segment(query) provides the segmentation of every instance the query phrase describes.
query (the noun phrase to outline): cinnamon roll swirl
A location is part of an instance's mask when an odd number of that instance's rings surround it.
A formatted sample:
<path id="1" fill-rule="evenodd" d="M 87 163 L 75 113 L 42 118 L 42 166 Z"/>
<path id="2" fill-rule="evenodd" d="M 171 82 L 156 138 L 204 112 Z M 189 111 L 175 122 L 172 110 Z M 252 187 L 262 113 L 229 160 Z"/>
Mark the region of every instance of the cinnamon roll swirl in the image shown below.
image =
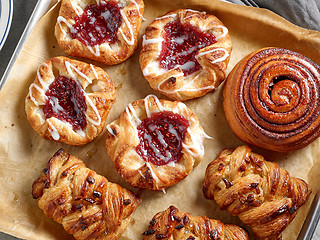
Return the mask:
<path id="1" fill-rule="evenodd" d="M 250 54 L 244 58 L 236 65 L 227 78 L 223 93 L 224 99 L 223 103 L 226 117 L 234 133 L 244 142 L 275 151 L 286 152 L 299 149 L 307 145 L 313 141 L 319 136 L 320 116 L 319 117 L 320 109 L 319 91 L 320 85 L 320 69 L 319 65 L 301 54 L 287 49 L 273 47 L 261 49 Z"/>

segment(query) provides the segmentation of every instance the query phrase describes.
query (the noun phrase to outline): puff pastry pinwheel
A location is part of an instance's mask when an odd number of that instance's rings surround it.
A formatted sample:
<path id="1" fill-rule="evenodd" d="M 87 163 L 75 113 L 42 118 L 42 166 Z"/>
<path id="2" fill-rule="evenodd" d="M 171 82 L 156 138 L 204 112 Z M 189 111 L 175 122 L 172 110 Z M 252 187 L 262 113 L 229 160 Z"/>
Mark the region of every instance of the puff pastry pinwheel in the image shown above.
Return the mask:
<path id="1" fill-rule="evenodd" d="M 181 9 L 172 11 L 163 16 L 157 18 L 146 28 L 139 60 L 143 74 L 153 89 L 167 96 L 172 99 L 182 101 L 202 96 L 218 87 L 226 77 L 226 70 L 230 57 L 232 46 L 228 30 L 219 19 L 212 15 L 189 9 Z"/>
<path id="2" fill-rule="evenodd" d="M 115 99 L 115 90 L 112 81 L 106 72 L 102 69 L 93 65 L 63 57 L 54 57 L 39 66 L 35 80 L 29 87 L 29 92 L 25 101 L 25 108 L 29 122 L 34 130 L 43 138 L 72 145 L 83 145 L 91 141 L 103 131 L 106 119 L 110 109 Z"/>
<path id="3" fill-rule="evenodd" d="M 68 55 L 88 58 L 110 65 L 121 63 L 131 56 L 137 48 L 138 38 L 144 10 L 144 0 L 62 0 L 58 19 L 55 28 L 55 35 L 59 45 Z"/>
<path id="4" fill-rule="evenodd" d="M 234 133 L 244 142 L 274 151 L 285 152 L 293 151 L 301 148 L 309 144 L 319 136 L 320 132 L 320 66 L 302 54 L 286 49 L 273 47 L 260 49 L 243 58 L 234 68 L 228 76 L 225 84 L 223 93 L 224 99 L 223 104 L 226 117 Z"/>
<path id="5" fill-rule="evenodd" d="M 255 234 L 261 239 L 269 240 L 273 239 L 281 239 L 281 234 L 295 217 L 299 208 L 305 203 L 307 198 L 311 192 L 310 188 L 304 180 L 290 176 L 288 172 L 278 166 L 278 164 L 264 160 L 262 156 L 255 153 L 247 146 L 241 146 L 235 149 L 227 149 L 222 151 L 217 159 L 210 163 L 207 168 L 203 185 L 203 191 L 206 198 L 215 200 L 221 209 L 226 209 L 233 215 L 237 216 L 246 224 L 250 226 Z"/>
<path id="6" fill-rule="evenodd" d="M 87 168 L 81 160 L 60 149 L 54 155 L 49 161 L 38 179 L 33 183 L 32 190 L 32 195 L 38 202 L 39 207 L 43 210 L 44 214 L 48 217 L 63 225 L 64 229 L 78 240 L 99 239 L 116 239 L 122 234 L 129 223 L 132 214 L 141 202 L 140 198 L 138 198 L 131 192 L 114 183 L 109 182 L 106 178 Z"/>
<path id="7" fill-rule="evenodd" d="M 107 125 L 107 132 L 106 147 L 108 154 L 114 163 L 116 169 L 125 180 L 134 187 L 151 189 L 152 190 L 162 190 L 177 183 L 186 177 L 198 163 L 202 160 L 204 152 L 203 142 L 206 135 L 201 127 L 197 118 L 182 102 L 174 102 L 166 100 L 159 100 L 155 95 L 149 95 L 144 99 L 138 100 L 128 105 L 125 111 L 121 114 L 120 118 Z"/>
<path id="8" fill-rule="evenodd" d="M 193 217 L 190 213 L 186 213 L 180 212 L 175 206 L 171 206 L 164 211 L 157 213 L 150 222 L 149 228 L 143 233 L 144 237 L 144 240 L 153 239 L 191 240 L 199 239 L 200 240 L 249 240 L 248 234 L 245 230 L 238 226 L 230 224 L 224 224 L 217 220 L 210 219 L 204 216 Z"/>

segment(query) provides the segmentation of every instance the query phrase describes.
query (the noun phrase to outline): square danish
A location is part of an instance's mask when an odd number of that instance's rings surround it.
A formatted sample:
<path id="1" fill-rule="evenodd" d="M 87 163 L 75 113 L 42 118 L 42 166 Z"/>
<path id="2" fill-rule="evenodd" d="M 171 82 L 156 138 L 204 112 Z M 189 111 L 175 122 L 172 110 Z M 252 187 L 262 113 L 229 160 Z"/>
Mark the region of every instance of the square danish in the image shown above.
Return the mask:
<path id="1" fill-rule="evenodd" d="M 72 145 L 83 145 L 91 141 L 103 131 L 108 113 L 115 99 L 115 90 L 112 81 L 106 72 L 102 69 L 93 65 L 63 57 L 54 57 L 39 66 L 35 80 L 29 87 L 29 92 L 25 101 L 25 108 L 29 122 L 34 130 L 43 138 Z"/>
<path id="2" fill-rule="evenodd" d="M 181 9 L 172 11 L 163 16 L 157 18 L 146 28 L 139 60 L 143 74 L 153 89 L 163 94 L 172 99 L 182 101 L 202 96 L 218 87 L 226 78 L 226 71 L 232 49 L 232 45 L 228 30 L 219 19 L 212 15 L 188 9 Z"/>
<path id="3" fill-rule="evenodd" d="M 114 65 L 123 62 L 133 54 L 137 47 L 138 37 L 143 17 L 144 5 L 143 0 L 62 0 L 58 19 L 55 28 L 55 35 L 61 49 L 71 56 L 76 56 L 91 59 L 110 65 Z"/>
<path id="4" fill-rule="evenodd" d="M 121 114 L 120 118 L 107 125 L 107 132 L 106 149 L 116 168 L 120 175 L 130 184 L 134 187 L 150 189 L 151 190 L 162 190 L 175 184 L 187 177 L 193 169 L 202 160 L 204 153 L 203 141 L 206 136 L 197 118 L 186 105 L 181 102 L 164 100 L 159 100 L 155 95 L 149 95 L 144 99 L 138 100 L 128 105 L 125 111 Z"/>

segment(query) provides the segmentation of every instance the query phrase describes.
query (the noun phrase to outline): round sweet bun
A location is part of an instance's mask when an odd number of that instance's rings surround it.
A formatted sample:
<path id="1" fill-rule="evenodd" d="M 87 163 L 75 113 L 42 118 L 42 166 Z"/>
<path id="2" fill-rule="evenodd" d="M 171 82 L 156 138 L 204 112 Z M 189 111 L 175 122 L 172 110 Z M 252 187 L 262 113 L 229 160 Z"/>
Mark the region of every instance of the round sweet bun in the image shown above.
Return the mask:
<path id="1" fill-rule="evenodd" d="M 195 98 L 202 96 L 218 87 L 226 79 L 226 71 L 232 49 L 232 45 L 228 30 L 218 18 L 213 15 L 188 9 L 181 9 L 172 11 L 163 16 L 157 18 L 146 28 L 139 60 L 143 74 L 153 89 L 163 94 L 172 99 L 182 101 Z M 182 48 L 185 50 L 174 53 L 165 51 L 166 46 L 173 49 Z M 190 61 L 184 60 L 186 53 L 193 55 Z M 172 66 L 164 67 L 168 62 L 172 62 Z M 194 37 L 198 38 L 195 43 L 191 43 Z M 173 36 L 176 34 L 176 27 L 178 30 L 177 36 Z M 173 62 L 178 55 L 177 62 Z M 173 28 L 173 34 L 169 31 Z M 183 35 L 187 31 L 189 35 Z M 179 29 L 182 34 L 179 36 Z"/>
<path id="2" fill-rule="evenodd" d="M 41 137 L 58 142 L 63 142 L 70 145 L 83 145 L 91 141 L 103 131 L 108 113 L 115 99 L 115 90 L 112 81 L 106 72 L 102 69 L 93 65 L 63 57 L 54 57 L 39 66 L 35 80 L 29 87 L 29 92 L 25 101 L 25 108 L 28 119 L 32 127 Z"/>
<path id="3" fill-rule="evenodd" d="M 122 62 L 129 58 L 133 54 L 137 47 L 138 43 L 138 37 L 143 17 L 142 16 L 144 9 L 144 4 L 143 0 L 62 0 L 58 19 L 55 28 L 55 35 L 61 49 L 71 56 L 83 57 L 101 62 L 108 65 L 114 65 Z M 100 18 L 104 17 L 107 24 L 103 23 L 103 26 L 107 26 L 111 25 L 110 28 L 116 29 L 115 35 L 115 39 L 111 38 L 101 42 L 97 41 L 97 36 L 104 36 L 109 34 L 108 31 L 101 30 L 100 25 L 95 25 L 96 17 L 91 21 L 95 23 L 80 24 L 80 28 L 90 25 L 94 30 L 87 31 L 90 38 L 88 41 L 83 41 L 79 40 L 79 36 L 83 33 L 74 27 L 76 22 L 82 17 L 88 7 L 94 5 L 98 6 L 112 4 L 111 11 L 114 4 L 119 10 L 118 14 L 113 16 L 110 10 L 102 13 L 99 17 Z M 115 22 L 116 17 L 119 22 L 118 26 Z M 99 32 L 93 35 L 92 36 L 92 31 Z M 77 33 L 74 35 L 71 33 Z"/>
<path id="4" fill-rule="evenodd" d="M 316 139 L 320 133 L 320 98 L 319 94 L 320 84 L 320 68 L 318 64 L 300 53 L 287 49 L 275 47 L 270 47 L 257 50 L 245 57 L 236 65 L 227 78 L 223 92 L 223 104 L 226 117 L 233 132 L 242 140 L 247 143 L 263 148 L 275 151 L 284 152 L 288 152 L 296 150 L 306 146 Z"/>
<path id="5" fill-rule="evenodd" d="M 120 118 L 107 125 L 107 131 L 106 147 L 108 154 L 114 163 L 115 167 L 121 176 L 130 184 L 134 187 L 155 190 L 162 190 L 175 184 L 187 177 L 194 167 L 196 167 L 203 157 L 204 151 L 203 141 L 206 136 L 196 116 L 181 102 L 164 100 L 160 100 L 153 95 L 149 95 L 144 99 L 138 100 L 128 105 L 125 111 L 121 114 Z M 166 121 L 165 117 L 160 118 L 159 125 L 145 125 L 145 128 L 152 131 L 142 133 L 141 127 L 147 121 L 161 114 L 164 114 L 170 117 L 177 118 L 181 118 L 187 123 L 188 127 L 184 130 L 179 131 L 183 126 Z M 177 161 L 168 161 L 160 164 L 152 159 L 160 155 L 159 162 L 176 153 L 181 154 Z M 176 150 L 175 145 L 169 145 L 177 140 L 182 142 L 180 150 Z M 139 152 L 140 146 L 146 142 L 148 146 Z M 183 131 L 185 132 L 185 137 L 180 137 Z M 175 150 L 170 152 L 170 148 Z M 140 139 L 143 135 L 143 140 Z"/>

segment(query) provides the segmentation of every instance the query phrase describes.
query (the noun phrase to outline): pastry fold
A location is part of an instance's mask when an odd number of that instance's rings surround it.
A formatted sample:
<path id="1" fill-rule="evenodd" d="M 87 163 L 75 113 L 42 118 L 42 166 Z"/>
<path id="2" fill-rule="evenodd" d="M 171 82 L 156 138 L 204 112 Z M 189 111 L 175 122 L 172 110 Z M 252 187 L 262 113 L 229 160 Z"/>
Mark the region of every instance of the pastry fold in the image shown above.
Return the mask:
<path id="1" fill-rule="evenodd" d="M 206 198 L 215 200 L 221 209 L 227 209 L 231 214 L 239 217 L 245 224 L 250 226 L 255 234 L 261 239 L 281 239 L 281 233 L 287 227 L 297 214 L 297 210 L 306 202 L 307 198 L 311 192 L 310 188 L 304 180 L 290 176 L 287 171 L 279 167 L 277 163 L 266 161 L 262 156 L 255 153 L 247 146 L 241 146 L 235 149 L 227 149 L 222 151 L 217 159 L 211 162 L 206 169 L 205 179 L 203 185 L 203 191 Z"/>
<path id="2" fill-rule="evenodd" d="M 318 137 L 320 133 L 319 129 L 320 125 L 320 103 L 319 99 L 320 75 L 320 69 L 319 65 L 301 54 L 288 49 L 278 48 L 265 48 L 256 51 L 243 58 L 234 68 L 228 76 L 226 82 L 223 93 L 224 99 L 223 103 L 226 117 L 234 133 L 244 142 L 275 151 L 286 152 L 295 150 L 306 146 Z"/>
<path id="3" fill-rule="evenodd" d="M 122 234 L 129 223 L 132 214 L 141 202 L 141 200 L 129 191 L 116 184 L 110 182 L 104 177 L 87 168 L 83 162 L 60 148 L 49 161 L 46 167 L 39 178 L 33 183 L 32 190 L 33 197 L 38 200 L 38 204 L 46 216 L 63 225 L 64 229 L 76 239 L 116 239 Z"/>
<path id="4" fill-rule="evenodd" d="M 189 213 L 180 212 L 176 207 L 171 206 L 164 211 L 157 213 L 150 222 L 149 228 L 143 234 L 145 240 L 150 239 L 161 239 L 184 240 L 186 239 L 190 240 L 194 239 L 209 240 L 215 239 L 224 240 L 248 240 L 249 238 L 247 232 L 239 226 L 231 224 L 224 224 L 217 220 L 210 219 L 204 216 L 200 216 L 194 217 Z"/>

